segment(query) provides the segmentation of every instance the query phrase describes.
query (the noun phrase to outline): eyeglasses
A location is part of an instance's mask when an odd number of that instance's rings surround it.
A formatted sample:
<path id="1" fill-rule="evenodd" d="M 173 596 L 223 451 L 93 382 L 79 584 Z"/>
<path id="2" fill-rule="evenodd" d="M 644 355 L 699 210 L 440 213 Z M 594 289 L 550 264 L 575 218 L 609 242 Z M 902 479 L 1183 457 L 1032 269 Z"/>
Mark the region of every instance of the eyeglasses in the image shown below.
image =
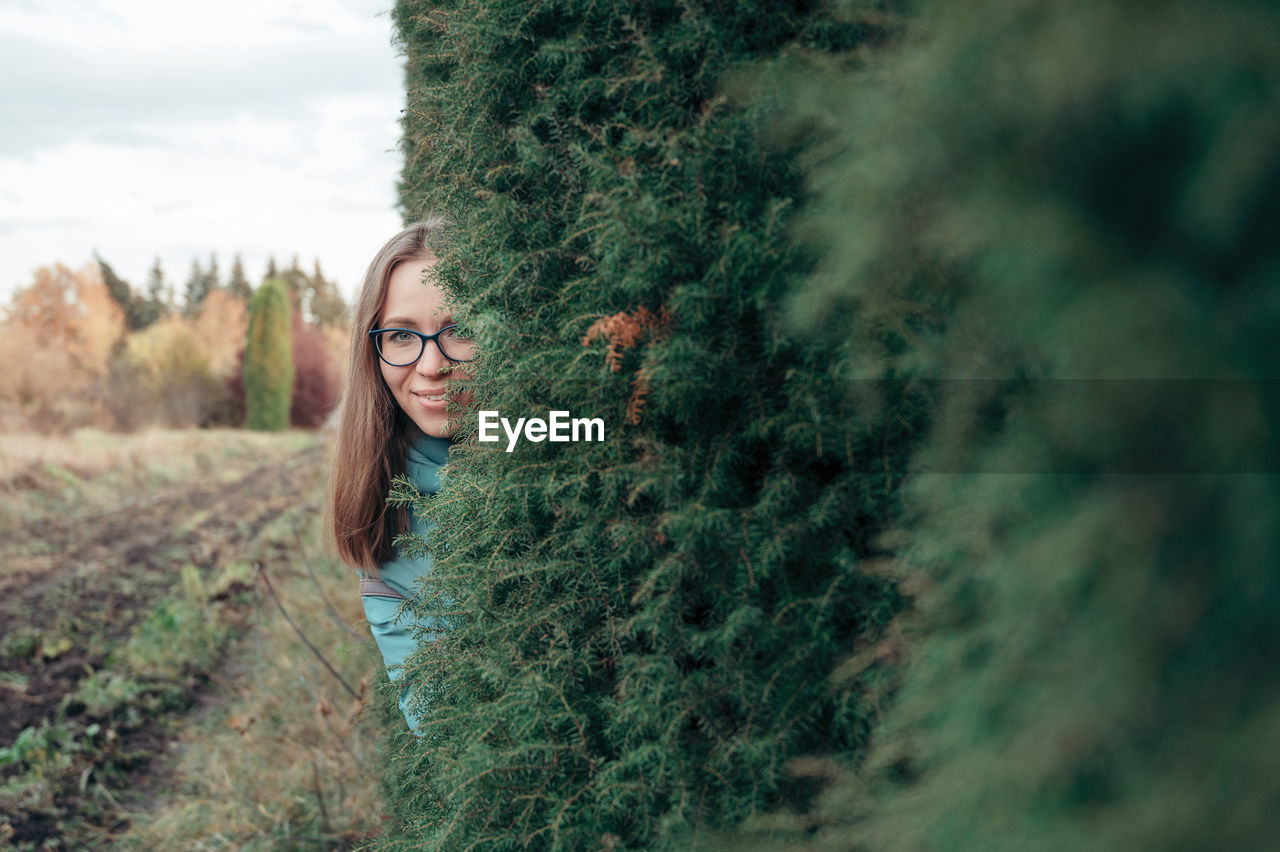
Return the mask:
<path id="1" fill-rule="evenodd" d="M 424 352 L 428 341 L 434 341 L 444 357 L 452 362 L 463 362 L 473 360 L 475 356 L 474 342 L 458 332 L 456 325 L 449 325 L 430 335 L 409 329 L 397 328 L 374 329 L 368 333 L 381 360 L 390 366 L 402 367 L 417 363 Z"/>

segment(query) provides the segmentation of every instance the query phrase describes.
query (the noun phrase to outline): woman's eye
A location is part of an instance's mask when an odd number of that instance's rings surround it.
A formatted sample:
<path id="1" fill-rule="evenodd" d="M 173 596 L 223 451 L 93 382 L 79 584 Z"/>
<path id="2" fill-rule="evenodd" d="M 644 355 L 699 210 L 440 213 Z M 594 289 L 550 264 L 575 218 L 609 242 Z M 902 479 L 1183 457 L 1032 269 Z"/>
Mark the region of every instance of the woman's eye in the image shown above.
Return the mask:
<path id="1" fill-rule="evenodd" d="M 410 342 L 415 336 L 408 332 L 402 331 L 391 332 L 390 338 L 391 342 L 397 344 L 404 344 Z"/>

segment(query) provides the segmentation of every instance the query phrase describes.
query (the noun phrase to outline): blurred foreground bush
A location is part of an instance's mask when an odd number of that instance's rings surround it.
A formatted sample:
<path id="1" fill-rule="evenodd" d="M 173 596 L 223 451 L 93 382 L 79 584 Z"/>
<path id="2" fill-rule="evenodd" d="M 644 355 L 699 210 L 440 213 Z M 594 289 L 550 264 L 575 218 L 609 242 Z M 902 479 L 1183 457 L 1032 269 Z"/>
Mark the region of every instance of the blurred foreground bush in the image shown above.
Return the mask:
<path id="1" fill-rule="evenodd" d="M 1280 671 L 1280 499 L 1275 382 L 1280 339 L 1280 10 L 1268 3 L 965 0 L 925 4 L 901 51 L 857 75 L 812 65 L 787 87 L 799 109 L 789 132 L 838 127 L 845 144 L 814 165 L 819 208 L 800 233 L 826 254 L 819 271 L 793 301 L 793 323 L 843 348 L 853 376 L 878 357 L 923 390 L 935 414 L 925 447 L 915 457 L 895 576 L 919 607 L 895 622 L 907 652 L 898 695 L 864 763 L 796 765 L 796 771 L 841 779 L 806 815 L 768 818 L 723 847 L 798 850 L 1263 849 L 1280 836 Z M 1159 416 L 1161 399 L 1177 393 L 1183 417 Z M 837 683 L 859 670 L 857 654 L 832 673 Z"/>

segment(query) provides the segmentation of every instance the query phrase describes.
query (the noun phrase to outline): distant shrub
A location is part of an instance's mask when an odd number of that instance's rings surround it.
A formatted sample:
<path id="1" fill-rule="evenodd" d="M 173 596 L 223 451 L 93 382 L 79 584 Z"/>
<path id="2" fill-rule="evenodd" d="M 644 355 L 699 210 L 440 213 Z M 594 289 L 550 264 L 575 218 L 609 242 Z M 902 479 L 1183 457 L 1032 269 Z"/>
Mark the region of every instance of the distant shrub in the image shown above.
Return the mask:
<path id="1" fill-rule="evenodd" d="M 293 355 L 295 378 L 290 414 L 291 425 L 307 428 L 315 428 L 322 425 L 336 406 L 341 388 L 341 374 L 324 332 L 319 326 L 304 323 L 296 317 L 293 332 Z"/>
<path id="2" fill-rule="evenodd" d="M 125 432 L 140 429 L 153 420 L 153 395 L 144 371 L 138 359 L 123 345 L 109 358 L 107 374 L 104 380 L 107 398 L 108 427 Z"/>
<path id="3" fill-rule="evenodd" d="M 293 385 L 295 377 L 289 299 L 284 282 L 278 279 L 266 279 L 255 294 L 251 306 L 242 373 L 245 393 L 246 425 L 250 429 L 277 430 L 288 428 Z"/>
<path id="4" fill-rule="evenodd" d="M 225 388 L 227 392 L 226 424 L 232 426 L 243 426 L 245 419 L 245 393 L 243 377 L 244 350 L 243 348 L 237 353 L 235 367 L 225 379 Z"/>
<path id="5" fill-rule="evenodd" d="M 208 356 L 191 323 L 173 315 L 130 336 L 108 361 L 106 380 L 106 406 L 116 428 L 128 430 L 154 423 L 175 427 L 203 426 L 223 421 L 230 402 L 230 394 L 211 367 Z"/>

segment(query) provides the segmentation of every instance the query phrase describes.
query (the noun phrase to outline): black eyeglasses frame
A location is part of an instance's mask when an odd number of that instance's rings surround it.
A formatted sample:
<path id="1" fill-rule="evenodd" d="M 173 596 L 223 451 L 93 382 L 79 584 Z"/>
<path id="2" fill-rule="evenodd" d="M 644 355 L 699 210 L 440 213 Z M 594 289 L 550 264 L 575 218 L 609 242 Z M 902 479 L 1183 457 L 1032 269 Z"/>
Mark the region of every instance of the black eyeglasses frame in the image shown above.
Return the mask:
<path id="1" fill-rule="evenodd" d="M 391 367 L 405 367 L 417 364 L 425 353 L 428 342 L 434 342 L 443 357 L 454 363 L 464 363 L 473 361 L 474 357 L 466 359 L 453 358 L 446 353 L 440 343 L 438 338 L 446 332 L 458 328 L 458 324 L 452 324 L 442 328 L 434 334 L 427 335 L 416 330 L 396 327 L 376 328 L 369 331 L 368 336 L 379 359 Z M 396 364 L 387 359 L 383 354 L 379 346 L 377 336 L 383 333 L 394 331 L 405 332 L 417 336 L 421 341 L 421 348 L 417 357 L 410 361 L 403 364 Z"/>

